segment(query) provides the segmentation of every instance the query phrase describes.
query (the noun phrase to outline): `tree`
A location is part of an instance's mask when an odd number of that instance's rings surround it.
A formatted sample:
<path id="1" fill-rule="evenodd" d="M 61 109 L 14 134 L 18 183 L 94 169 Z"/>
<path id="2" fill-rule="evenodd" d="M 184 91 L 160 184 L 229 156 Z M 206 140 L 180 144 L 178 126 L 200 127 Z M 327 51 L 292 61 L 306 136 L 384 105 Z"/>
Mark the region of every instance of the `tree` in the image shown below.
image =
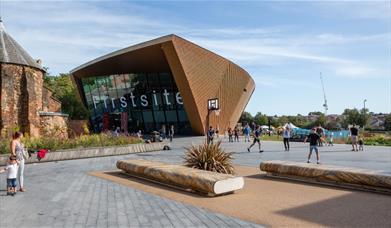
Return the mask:
<path id="1" fill-rule="evenodd" d="M 77 92 L 76 88 L 72 82 L 69 74 L 61 74 L 58 76 L 53 76 L 45 75 L 44 79 L 44 83 L 47 87 L 53 91 L 53 96 L 60 100 L 62 107 L 62 112 L 69 114 L 70 119 L 86 119 L 90 116 L 88 111 L 77 98 Z"/>
<path id="2" fill-rule="evenodd" d="M 321 113 L 318 118 L 314 123 L 315 126 L 319 126 L 320 125 L 324 127 L 326 124 L 326 118 L 324 114 L 322 113 Z"/>
<path id="3" fill-rule="evenodd" d="M 391 114 L 388 114 L 385 118 L 384 126 L 386 131 L 391 131 Z"/>
<path id="4" fill-rule="evenodd" d="M 254 120 L 254 122 L 258 125 L 267 125 L 268 123 L 268 117 L 264 114 L 263 114 L 260 112 L 259 112 L 255 115 Z"/>
<path id="5" fill-rule="evenodd" d="M 254 118 L 251 114 L 251 113 L 244 111 L 241 116 L 240 119 L 240 123 L 245 123 L 252 124 L 250 123 L 254 122 Z"/>
<path id="6" fill-rule="evenodd" d="M 358 109 L 354 108 L 355 109 L 345 109 L 342 115 L 344 116 L 344 121 L 343 119 L 342 126 L 345 128 L 347 128 L 349 124 L 350 125 L 354 124 L 358 125 L 362 127 L 366 125 L 370 117 L 369 115 L 366 115 L 367 109 L 362 109 L 360 112 Z"/>

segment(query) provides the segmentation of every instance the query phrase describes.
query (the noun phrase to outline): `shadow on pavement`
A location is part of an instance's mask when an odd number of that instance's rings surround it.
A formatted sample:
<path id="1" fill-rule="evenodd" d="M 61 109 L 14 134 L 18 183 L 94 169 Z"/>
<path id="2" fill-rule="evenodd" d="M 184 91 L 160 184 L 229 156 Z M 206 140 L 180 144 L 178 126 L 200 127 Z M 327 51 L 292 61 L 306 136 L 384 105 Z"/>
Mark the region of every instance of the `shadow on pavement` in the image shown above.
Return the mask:
<path id="1" fill-rule="evenodd" d="M 368 198 L 368 194 L 354 192 L 342 196 L 334 197 L 329 199 L 291 208 L 278 211 L 276 213 L 286 216 L 319 224 L 323 226 L 332 227 L 342 226 L 349 227 L 391 227 L 390 208 L 391 202 L 391 198 L 389 198 L 389 204 L 384 202 L 384 197 L 376 197 L 376 195 L 372 195 Z"/>

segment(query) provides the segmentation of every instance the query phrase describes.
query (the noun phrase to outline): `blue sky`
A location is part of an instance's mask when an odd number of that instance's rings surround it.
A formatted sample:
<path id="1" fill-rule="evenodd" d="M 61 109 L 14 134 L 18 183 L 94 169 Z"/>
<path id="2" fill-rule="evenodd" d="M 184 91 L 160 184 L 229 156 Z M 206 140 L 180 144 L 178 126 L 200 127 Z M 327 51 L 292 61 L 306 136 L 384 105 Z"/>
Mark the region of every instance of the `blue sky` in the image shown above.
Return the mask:
<path id="1" fill-rule="evenodd" d="M 391 112 L 391 10 L 389 1 L 352 2 L 348 1 L 199 1 L 4 1 L 1 6 L 3 21 L 8 32 L 35 58 L 40 58 L 52 74 L 66 72 L 90 60 L 113 51 L 161 36 L 174 33 L 217 53 L 233 61 L 242 67 L 255 79 L 256 89 L 246 109 L 253 114 L 259 111 L 271 115 L 286 115 L 307 114 L 311 111 L 323 111 L 323 96 L 319 76 L 319 72 L 323 75 L 330 114 L 341 114 L 345 108 L 362 108 L 364 98 L 370 111 L 387 113 Z"/>

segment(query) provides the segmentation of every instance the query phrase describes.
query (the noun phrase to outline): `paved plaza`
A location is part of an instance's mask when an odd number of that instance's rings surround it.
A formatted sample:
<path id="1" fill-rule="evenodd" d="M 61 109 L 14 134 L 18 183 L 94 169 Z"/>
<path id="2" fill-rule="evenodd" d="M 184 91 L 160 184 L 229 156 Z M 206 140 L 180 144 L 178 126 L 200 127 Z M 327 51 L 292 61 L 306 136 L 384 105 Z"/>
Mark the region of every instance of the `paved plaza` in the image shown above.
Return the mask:
<path id="1" fill-rule="evenodd" d="M 6 196 L 5 187 L 5 175 L 0 174 L 0 227 L 257 227 L 265 224 L 256 224 L 214 212 L 198 207 L 125 186 L 92 176 L 87 173 L 94 171 L 114 170 L 116 161 L 120 159 L 143 159 L 161 161 L 169 163 L 181 163 L 184 149 L 194 143 L 199 143 L 203 141 L 203 137 L 176 138 L 171 145 L 174 150 L 133 154 L 122 156 L 105 157 L 65 161 L 30 164 L 25 167 L 25 184 L 27 189 L 27 193 L 19 193 L 14 197 Z M 350 152 L 350 145 L 336 145 L 332 147 L 324 147 L 320 148 L 322 164 L 328 164 L 372 169 L 384 173 L 391 174 L 391 147 L 365 147 L 365 152 Z M 241 166 L 258 167 L 261 160 L 285 160 L 305 162 L 308 148 L 308 144 L 298 143 L 292 143 L 291 152 L 284 152 L 282 142 L 263 142 L 262 147 L 265 153 L 259 153 L 255 145 L 251 153 L 247 152 L 246 148 L 250 143 L 230 143 L 223 139 L 223 147 L 228 151 L 234 152 L 235 164 Z"/>

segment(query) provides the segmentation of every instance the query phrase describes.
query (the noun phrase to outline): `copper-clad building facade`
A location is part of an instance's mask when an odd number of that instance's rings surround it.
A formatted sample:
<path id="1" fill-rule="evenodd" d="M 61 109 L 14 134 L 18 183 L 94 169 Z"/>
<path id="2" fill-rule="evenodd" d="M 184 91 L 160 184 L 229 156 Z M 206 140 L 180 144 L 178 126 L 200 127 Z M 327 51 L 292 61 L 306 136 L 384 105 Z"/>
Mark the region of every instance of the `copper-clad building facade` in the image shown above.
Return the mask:
<path id="1" fill-rule="evenodd" d="M 83 102 L 91 112 L 91 123 L 94 130 L 98 132 L 119 127 L 126 132 L 134 132 L 140 130 L 147 132 L 161 129 L 163 125 L 168 127 L 174 125 L 177 133 L 186 134 L 205 135 L 209 117 L 209 124 L 214 127 L 218 127 L 221 131 L 233 126 L 237 123 L 255 88 L 255 83 L 247 72 L 232 62 L 214 53 L 175 35 L 168 35 L 114 52 L 91 61 L 71 71 L 74 80 L 77 86 Z M 207 101 L 212 98 L 218 98 L 220 105 L 219 116 L 214 111 L 208 116 Z"/>

